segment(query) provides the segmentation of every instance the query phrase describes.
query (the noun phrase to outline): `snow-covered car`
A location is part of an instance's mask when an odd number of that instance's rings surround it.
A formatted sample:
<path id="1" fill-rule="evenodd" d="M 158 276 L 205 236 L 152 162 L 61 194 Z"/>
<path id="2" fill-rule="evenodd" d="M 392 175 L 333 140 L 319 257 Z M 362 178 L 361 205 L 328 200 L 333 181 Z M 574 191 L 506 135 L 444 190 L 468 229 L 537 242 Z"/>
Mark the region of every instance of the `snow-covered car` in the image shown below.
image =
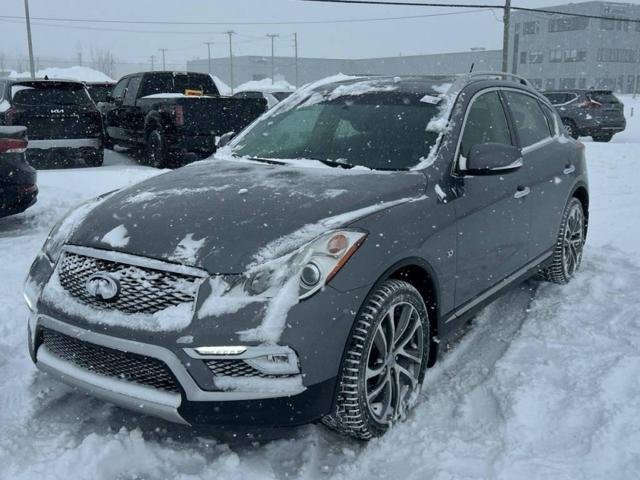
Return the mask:
<path id="1" fill-rule="evenodd" d="M 237 92 L 233 96 L 236 98 L 264 98 L 267 103 L 267 108 L 270 109 L 277 105 L 281 101 L 285 99 L 293 93 L 292 91 L 271 91 L 249 90 Z"/>
<path id="2" fill-rule="evenodd" d="M 455 335 L 476 312 L 514 284 L 535 275 L 556 283 L 568 283 L 580 265 L 587 227 L 589 197 L 583 145 L 565 135 L 560 119 L 547 100 L 523 79 L 505 74 L 470 74 L 457 77 L 335 77 L 301 89 L 257 120 L 211 158 L 105 195 L 76 208 L 52 230 L 26 281 L 25 297 L 31 312 L 28 327 L 30 353 L 38 368 L 98 397 L 131 409 L 186 424 L 287 426 L 319 421 L 341 432 L 365 440 L 382 434 L 415 406 L 427 370 L 436 360 L 439 346 Z"/>

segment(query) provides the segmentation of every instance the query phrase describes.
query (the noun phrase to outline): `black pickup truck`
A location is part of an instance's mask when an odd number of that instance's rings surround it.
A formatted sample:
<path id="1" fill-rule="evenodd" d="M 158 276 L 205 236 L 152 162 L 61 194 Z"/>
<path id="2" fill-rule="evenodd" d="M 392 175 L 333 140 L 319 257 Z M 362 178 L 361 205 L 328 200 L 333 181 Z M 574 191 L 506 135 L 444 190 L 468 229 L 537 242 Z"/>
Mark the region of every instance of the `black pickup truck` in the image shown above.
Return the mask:
<path id="1" fill-rule="evenodd" d="M 257 98 L 243 99 L 221 96 L 211 76 L 207 74 L 184 72 L 160 72 L 156 71 L 128 75 L 119 80 L 113 89 L 105 107 L 105 123 L 109 146 L 143 147 L 145 152 L 144 158 L 148 164 L 160 168 L 182 163 L 190 157 L 205 158 L 216 151 L 216 138 L 231 131 L 238 132 L 267 110 L 266 100 Z"/>

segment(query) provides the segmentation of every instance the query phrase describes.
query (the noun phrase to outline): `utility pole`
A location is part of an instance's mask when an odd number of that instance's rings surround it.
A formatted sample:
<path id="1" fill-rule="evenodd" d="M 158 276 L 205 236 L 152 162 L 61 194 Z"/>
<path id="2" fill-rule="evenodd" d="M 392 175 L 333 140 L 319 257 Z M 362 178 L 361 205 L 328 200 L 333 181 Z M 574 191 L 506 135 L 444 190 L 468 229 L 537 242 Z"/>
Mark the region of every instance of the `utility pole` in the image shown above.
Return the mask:
<path id="1" fill-rule="evenodd" d="M 504 14 L 503 37 L 502 65 L 502 72 L 508 72 L 509 58 L 509 48 L 510 26 L 511 4 L 511 0 L 505 0 Z"/>
<path id="2" fill-rule="evenodd" d="M 275 80 L 274 81 L 275 71 L 274 48 L 274 42 L 275 38 L 277 38 L 280 36 L 277 34 L 267 34 L 266 36 L 270 38 L 271 40 L 271 75 L 272 85 L 274 84 Z"/>
<path id="3" fill-rule="evenodd" d="M 155 55 L 151 55 L 150 57 L 151 67 L 151 71 L 154 71 L 155 61 Z"/>
<path id="4" fill-rule="evenodd" d="M 298 60 L 298 36 L 296 31 L 293 35 L 294 39 L 295 62 L 295 85 L 297 89 L 299 86 L 299 81 Z"/>
<path id="5" fill-rule="evenodd" d="M 212 70 L 211 49 L 211 45 L 212 45 L 215 43 L 213 42 L 203 42 L 207 45 L 208 57 L 208 72 L 211 76 Z"/>
<path id="6" fill-rule="evenodd" d="M 161 48 L 158 50 L 162 52 L 162 67 L 163 71 L 166 71 L 165 56 L 165 52 L 168 50 L 165 48 Z"/>
<path id="7" fill-rule="evenodd" d="M 232 41 L 232 37 L 235 32 L 232 30 L 225 32 L 228 35 L 229 39 L 229 51 L 230 73 L 230 83 L 231 95 L 233 95 L 234 91 L 233 65 L 233 56 Z"/>
<path id="8" fill-rule="evenodd" d="M 28 0 L 24 0 L 25 14 L 27 32 L 28 42 L 28 46 L 30 66 L 30 70 L 31 78 L 35 78 L 35 69 L 33 52 L 32 39 L 29 9 Z"/>

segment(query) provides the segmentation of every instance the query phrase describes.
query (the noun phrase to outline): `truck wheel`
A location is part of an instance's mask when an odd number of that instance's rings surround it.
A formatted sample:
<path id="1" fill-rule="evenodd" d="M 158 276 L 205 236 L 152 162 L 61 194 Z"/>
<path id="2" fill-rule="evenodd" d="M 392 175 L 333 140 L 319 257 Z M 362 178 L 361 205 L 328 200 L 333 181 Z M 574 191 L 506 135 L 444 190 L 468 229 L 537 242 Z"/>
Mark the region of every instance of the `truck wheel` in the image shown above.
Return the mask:
<path id="1" fill-rule="evenodd" d="M 539 276 L 540 279 L 559 284 L 567 284 L 571 279 L 579 268 L 581 263 L 586 236 L 586 219 L 584 210 L 581 201 L 573 197 L 565 208 L 552 259 L 551 265 L 542 271 Z"/>
<path id="2" fill-rule="evenodd" d="M 398 280 L 387 280 L 372 293 L 357 318 L 348 342 L 348 349 L 342 363 L 334 411 L 322 419 L 324 424 L 342 434 L 365 440 L 382 435 L 392 424 L 402 420 L 417 402 L 428 361 L 430 346 L 430 324 L 426 306 L 419 292 L 409 283 Z"/>
<path id="3" fill-rule="evenodd" d="M 99 167 L 103 165 L 104 157 L 104 149 L 100 149 L 88 153 L 83 156 L 85 162 L 88 167 Z"/>
<path id="4" fill-rule="evenodd" d="M 578 139 L 579 137 L 579 133 L 577 128 L 575 124 L 572 119 L 563 118 L 562 121 L 563 124 L 566 132 L 570 137 L 574 139 Z"/>
<path id="5" fill-rule="evenodd" d="M 146 158 L 148 165 L 157 168 L 163 168 L 167 167 L 169 155 L 167 150 L 166 141 L 162 132 L 159 128 L 155 128 L 148 134 L 147 141 L 147 153 Z"/>
<path id="6" fill-rule="evenodd" d="M 613 136 L 614 135 L 608 134 L 604 135 L 600 135 L 592 136 L 593 141 L 596 142 L 605 142 L 603 143 L 609 142 L 612 140 Z"/>

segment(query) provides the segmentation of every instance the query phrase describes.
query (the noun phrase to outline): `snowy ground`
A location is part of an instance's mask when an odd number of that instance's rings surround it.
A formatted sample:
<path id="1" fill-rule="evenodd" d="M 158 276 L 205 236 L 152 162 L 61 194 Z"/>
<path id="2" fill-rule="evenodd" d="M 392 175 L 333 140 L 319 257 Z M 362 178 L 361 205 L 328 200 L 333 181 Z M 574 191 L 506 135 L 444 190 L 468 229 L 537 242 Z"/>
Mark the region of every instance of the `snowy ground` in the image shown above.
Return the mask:
<path id="1" fill-rule="evenodd" d="M 609 144 L 586 143 L 592 191 L 591 226 L 583 267 L 573 283 L 566 287 L 528 282 L 501 298 L 480 315 L 463 338 L 429 371 L 421 402 L 406 423 L 397 426 L 383 438 L 366 444 L 354 443 L 314 425 L 287 431 L 265 440 L 241 434 L 194 431 L 123 411 L 78 393 L 35 371 L 26 350 L 26 310 L 22 298 L 22 280 L 54 220 L 79 201 L 158 173 L 136 164 L 123 155 L 109 153 L 105 168 L 41 171 L 39 203 L 24 214 L 0 221 L 0 479 L 162 479 L 166 478 L 285 479 L 332 478 L 349 479 L 396 478 L 419 479 L 497 478 L 506 479 L 637 479 L 640 465 L 640 207 L 640 100 L 628 130 Z"/>

